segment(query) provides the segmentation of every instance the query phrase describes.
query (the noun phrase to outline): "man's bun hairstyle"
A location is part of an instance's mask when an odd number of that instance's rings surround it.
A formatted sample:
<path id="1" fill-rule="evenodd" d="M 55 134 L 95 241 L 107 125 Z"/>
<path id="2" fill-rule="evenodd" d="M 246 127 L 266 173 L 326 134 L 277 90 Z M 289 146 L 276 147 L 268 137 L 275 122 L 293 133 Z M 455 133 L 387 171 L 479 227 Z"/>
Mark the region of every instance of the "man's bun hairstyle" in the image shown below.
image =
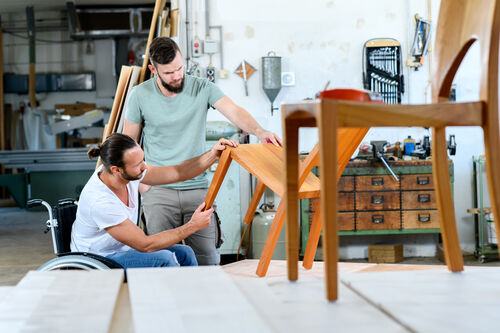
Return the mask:
<path id="1" fill-rule="evenodd" d="M 89 149 L 87 153 L 90 159 L 100 157 L 103 165 L 106 170 L 110 171 L 111 166 L 124 167 L 123 156 L 126 150 L 136 147 L 137 143 L 132 138 L 127 135 L 119 133 L 114 133 L 108 136 L 104 142 L 90 149 Z"/>

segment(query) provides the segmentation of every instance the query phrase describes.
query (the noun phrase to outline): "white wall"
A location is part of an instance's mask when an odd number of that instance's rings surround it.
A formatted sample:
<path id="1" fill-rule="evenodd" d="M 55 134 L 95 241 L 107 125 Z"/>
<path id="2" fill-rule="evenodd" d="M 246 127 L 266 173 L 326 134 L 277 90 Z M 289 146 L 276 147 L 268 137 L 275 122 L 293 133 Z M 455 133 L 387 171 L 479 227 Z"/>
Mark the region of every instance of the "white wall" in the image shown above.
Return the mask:
<path id="1" fill-rule="evenodd" d="M 256 0 L 252 1 L 210 0 L 210 25 L 222 25 L 224 29 L 224 56 L 225 68 L 231 72 L 228 79 L 217 79 L 217 84 L 234 100 L 249 111 L 264 127 L 281 135 L 281 116 L 279 110 L 271 116 L 269 102 L 262 88 L 261 57 L 271 50 L 282 57 L 282 70 L 295 72 L 297 84 L 293 87 L 283 87 L 275 102 L 275 106 L 282 102 L 291 102 L 314 96 L 330 80 L 330 88 L 362 88 L 362 48 L 365 41 L 372 38 L 391 37 L 401 42 L 403 59 L 406 60 L 413 39 L 414 29 L 413 16 L 417 13 L 424 18 L 431 19 L 435 28 L 438 16 L 439 1 L 406 0 L 355 1 L 343 0 L 304 1 L 294 0 Z M 456 128 L 448 128 L 448 133 L 455 134 L 458 148 L 456 156 L 451 156 L 455 167 L 455 211 L 462 249 L 470 253 L 474 250 L 473 218 L 465 211 L 472 206 L 472 156 L 484 153 L 482 130 L 478 128 Z M 404 70 L 406 87 L 404 102 L 414 104 L 430 102 L 429 68 L 432 64 L 427 56 L 423 67 L 416 71 L 405 66 Z M 478 99 L 479 59 L 477 48 L 472 48 L 456 78 L 458 101 Z M 408 134 L 419 140 L 430 132 L 421 128 L 371 129 L 365 140 L 383 139 L 391 142 L 402 141 Z M 416 235 L 411 237 L 394 238 L 404 243 L 406 255 L 434 255 L 436 235 Z M 368 242 L 384 241 L 388 238 L 368 238 L 346 237 L 342 239 L 341 257 L 366 257 L 366 246 Z M 258 70 L 248 81 L 249 97 L 245 96 L 242 79 L 232 72 L 244 58 Z M 301 129 L 300 151 L 308 151 L 317 141 L 316 129 Z M 199 36 L 203 36 L 205 6 L 201 0 L 193 0 L 193 8 L 201 12 L 195 14 L 198 23 Z M 223 119 L 222 115 L 213 110 L 209 112 L 209 120 Z M 197 59 L 205 67 L 208 63 L 208 57 Z M 216 55 L 214 65 L 219 68 L 219 61 Z M 180 1 L 181 13 L 185 1 Z M 212 38 L 219 39 L 214 30 Z M 431 11 L 426 7 L 431 2 Z"/>

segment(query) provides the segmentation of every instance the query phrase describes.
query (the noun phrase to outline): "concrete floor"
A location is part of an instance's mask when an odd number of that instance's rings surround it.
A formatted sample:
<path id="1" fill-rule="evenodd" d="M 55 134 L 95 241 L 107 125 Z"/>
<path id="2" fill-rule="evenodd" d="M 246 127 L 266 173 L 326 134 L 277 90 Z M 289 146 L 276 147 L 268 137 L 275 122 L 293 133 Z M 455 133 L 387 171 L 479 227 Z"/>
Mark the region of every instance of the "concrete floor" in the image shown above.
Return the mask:
<path id="1" fill-rule="evenodd" d="M 27 272 L 31 270 L 35 270 L 41 265 L 47 261 L 55 257 L 53 251 L 50 233 L 44 234 L 45 226 L 45 222 L 48 218 L 48 213 L 44 211 L 31 212 L 15 207 L 0 208 L 0 286 L 11 286 L 16 285 Z M 433 256 L 432 258 L 407 258 L 401 263 L 405 264 L 426 265 L 443 265 L 443 263 Z M 464 256 L 465 264 L 469 266 L 500 266 L 500 261 L 491 261 L 481 265 L 474 256 Z M 352 262 L 363 263 L 367 260 L 352 260 Z"/>

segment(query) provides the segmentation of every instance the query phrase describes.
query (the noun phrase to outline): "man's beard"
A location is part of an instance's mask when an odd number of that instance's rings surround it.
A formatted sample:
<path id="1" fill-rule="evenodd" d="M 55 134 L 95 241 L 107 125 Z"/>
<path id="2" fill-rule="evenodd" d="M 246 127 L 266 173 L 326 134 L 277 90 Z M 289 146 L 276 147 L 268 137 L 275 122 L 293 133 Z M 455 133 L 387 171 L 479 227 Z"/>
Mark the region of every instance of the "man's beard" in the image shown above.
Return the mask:
<path id="1" fill-rule="evenodd" d="M 142 172 L 136 176 L 133 176 L 129 174 L 125 171 L 122 171 L 121 173 L 121 177 L 125 180 L 132 181 L 139 180 L 142 176 Z"/>
<path id="2" fill-rule="evenodd" d="M 184 76 L 182 79 L 180 83 L 176 86 L 171 85 L 162 80 L 162 79 L 158 74 L 158 77 L 163 87 L 167 90 L 172 93 L 178 93 L 182 92 L 184 84 Z"/>

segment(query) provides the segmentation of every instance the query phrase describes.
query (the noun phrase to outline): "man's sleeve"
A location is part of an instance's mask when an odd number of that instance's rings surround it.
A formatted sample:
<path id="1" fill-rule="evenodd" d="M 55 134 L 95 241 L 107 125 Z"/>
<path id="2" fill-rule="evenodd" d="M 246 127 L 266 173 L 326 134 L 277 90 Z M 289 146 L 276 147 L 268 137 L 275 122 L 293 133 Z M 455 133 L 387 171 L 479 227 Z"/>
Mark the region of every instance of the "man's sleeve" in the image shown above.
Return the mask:
<path id="1" fill-rule="evenodd" d="M 209 82 L 208 85 L 209 92 L 208 93 L 208 101 L 210 105 L 211 106 L 212 106 L 220 99 L 226 96 L 223 92 L 218 86 L 211 82 Z"/>
<path id="2" fill-rule="evenodd" d="M 125 221 L 128 217 L 126 213 L 123 208 L 118 202 L 114 202 L 107 200 L 96 200 L 93 204 L 90 210 L 91 215 L 93 220 L 100 229 L 102 230 L 109 227 L 117 225 Z"/>
<path id="3" fill-rule="evenodd" d="M 133 123 L 140 124 L 143 122 L 143 117 L 141 111 L 137 89 L 134 88 L 131 93 L 129 98 L 128 99 L 126 107 L 126 111 L 125 116 L 127 120 Z"/>

